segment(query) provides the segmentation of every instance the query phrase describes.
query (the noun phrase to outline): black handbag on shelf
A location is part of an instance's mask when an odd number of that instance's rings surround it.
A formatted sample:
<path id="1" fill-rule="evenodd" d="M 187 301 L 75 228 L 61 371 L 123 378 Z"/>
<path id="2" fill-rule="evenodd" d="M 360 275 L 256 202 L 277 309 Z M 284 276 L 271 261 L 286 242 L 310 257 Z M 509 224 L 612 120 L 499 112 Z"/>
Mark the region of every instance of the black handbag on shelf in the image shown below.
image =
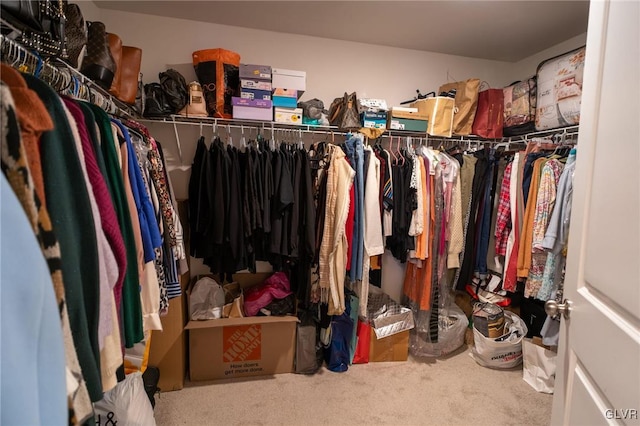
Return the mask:
<path id="1" fill-rule="evenodd" d="M 66 20 L 63 0 L 41 0 L 37 1 L 21 0 L 1 0 L 0 5 L 2 21 L 10 25 L 2 25 L 2 33 L 10 38 L 14 39 L 28 48 L 37 50 L 42 56 L 54 56 L 66 59 L 65 26 Z"/>
<path id="2" fill-rule="evenodd" d="M 186 106 L 189 100 L 189 96 L 188 87 L 184 78 L 176 69 L 168 69 L 167 71 L 159 73 L 159 79 L 168 101 L 172 108 L 172 113 L 176 113 Z"/>
<path id="3" fill-rule="evenodd" d="M 159 83 L 152 83 L 144 85 L 145 106 L 144 117 L 161 117 L 170 115 L 173 110 L 162 87 Z"/>

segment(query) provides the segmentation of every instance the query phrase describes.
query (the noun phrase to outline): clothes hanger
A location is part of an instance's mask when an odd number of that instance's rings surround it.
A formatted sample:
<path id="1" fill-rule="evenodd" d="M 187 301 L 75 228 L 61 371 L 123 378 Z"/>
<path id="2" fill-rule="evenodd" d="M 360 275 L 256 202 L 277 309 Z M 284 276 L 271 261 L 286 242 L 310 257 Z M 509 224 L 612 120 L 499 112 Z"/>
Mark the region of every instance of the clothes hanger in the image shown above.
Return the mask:
<path id="1" fill-rule="evenodd" d="M 397 149 L 397 153 L 402 161 L 401 167 L 405 165 L 405 158 L 401 151 L 400 147 L 401 141 L 401 137 L 398 137 L 396 149 Z"/>
<path id="2" fill-rule="evenodd" d="M 390 148 L 389 152 L 392 156 L 393 158 L 392 163 L 393 165 L 397 165 L 399 163 L 399 159 L 396 155 L 393 149 L 393 138 L 390 134 Z"/>

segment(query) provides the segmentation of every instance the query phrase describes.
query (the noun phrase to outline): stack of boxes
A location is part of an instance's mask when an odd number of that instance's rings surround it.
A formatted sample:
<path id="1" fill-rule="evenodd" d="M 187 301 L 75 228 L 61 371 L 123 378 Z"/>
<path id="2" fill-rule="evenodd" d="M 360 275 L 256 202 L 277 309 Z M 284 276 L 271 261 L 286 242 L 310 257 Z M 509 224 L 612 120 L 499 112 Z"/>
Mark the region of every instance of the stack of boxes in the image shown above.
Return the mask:
<path id="1" fill-rule="evenodd" d="M 303 110 L 297 107 L 298 100 L 306 89 L 306 72 L 277 68 L 273 68 L 272 72 L 273 78 L 272 83 L 273 91 L 273 95 L 272 99 L 274 108 L 273 115 L 273 119 L 275 122 L 291 124 L 302 124 L 303 116 Z"/>
<path id="2" fill-rule="evenodd" d="M 240 97 L 235 97 L 232 99 L 233 109 L 233 117 L 236 119 L 248 119 L 270 121 L 272 118 L 272 67 L 264 65 L 240 64 L 239 74 L 240 78 Z"/>

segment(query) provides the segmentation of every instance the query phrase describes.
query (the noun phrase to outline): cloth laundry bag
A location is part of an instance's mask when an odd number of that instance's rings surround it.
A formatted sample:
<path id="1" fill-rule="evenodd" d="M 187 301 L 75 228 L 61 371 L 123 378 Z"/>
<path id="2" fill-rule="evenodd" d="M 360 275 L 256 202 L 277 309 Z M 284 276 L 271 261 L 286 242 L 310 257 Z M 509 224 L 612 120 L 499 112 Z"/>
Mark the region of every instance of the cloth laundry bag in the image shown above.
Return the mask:
<path id="1" fill-rule="evenodd" d="M 505 311 L 505 334 L 497 338 L 491 338 L 485 337 L 474 325 L 474 346 L 470 355 L 474 358 L 477 363 L 486 367 L 500 369 L 507 369 L 519 366 L 523 362 L 522 345 L 522 341 L 527 333 L 527 327 L 520 317 L 509 311 Z"/>
<path id="2" fill-rule="evenodd" d="M 221 118 L 232 118 L 232 97 L 238 96 L 238 92 L 240 83 L 239 75 L 240 55 L 235 52 L 223 49 L 207 49 L 193 52 L 192 57 L 195 71 L 204 93 L 207 111 L 210 116 Z"/>
<path id="3" fill-rule="evenodd" d="M 439 93 L 446 92 L 456 89 L 455 102 L 455 107 L 458 109 L 454 119 L 453 129 L 453 133 L 457 135 L 469 135 L 472 131 L 472 126 L 475 118 L 478 102 L 480 84 L 480 80 L 476 78 L 468 79 L 467 80 L 443 84 L 439 89 Z"/>
<path id="4" fill-rule="evenodd" d="M 350 313 L 351 308 L 350 304 L 346 304 L 346 309 L 341 315 L 333 317 L 331 321 L 331 339 L 329 347 L 325 351 L 325 361 L 329 370 L 335 372 L 342 372 L 347 371 L 351 362 L 350 349 L 354 325 Z"/>
<path id="5" fill-rule="evenodd" d="M 539 392 L 552 394 L 554 390 L 557 353 L 546 348 L 533 343 L 531 339 L 524 339 L 522 343 L 523 357 L 523 380 L 533 387 L 535 390 Z"/>

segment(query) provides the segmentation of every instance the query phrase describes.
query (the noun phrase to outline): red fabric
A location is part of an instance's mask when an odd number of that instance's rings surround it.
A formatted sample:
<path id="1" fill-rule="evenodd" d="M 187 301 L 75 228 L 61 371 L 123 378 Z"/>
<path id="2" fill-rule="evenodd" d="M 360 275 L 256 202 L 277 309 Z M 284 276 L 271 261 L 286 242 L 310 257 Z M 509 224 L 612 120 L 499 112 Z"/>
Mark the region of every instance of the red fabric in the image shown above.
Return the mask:
<path id="1" fill-rule="evenodd" d="M 290 290 L 290 283 L 288 278 L 284 272 L 276 272 L 261 284 L 244 291 L 244 311 L 247 316 L 256 316 L 260 310 L 276 299 L 282 299 L 293 293 Z"/>
<path id="2" fill-rule="evenodd" d="M 345 226 L 345 233 L 347 240 L 348 244 L 347 255 L 347 270 L 350 270 L 351 261 L 352 257 L 353 245 L 353 237 L 355 217 L 355 184 L 351 186 L 349 196 L 350 197 L 349 210 Z"/>
<path id="3" fill-rule="evenodd" d="M 353 360 L 353 364 L 361 364 L 369 362 L 370 348 L 371 328 L 368 324 L 358 320 L 357 327 L 357 339 L 356 348 Z"/>
<path id="4" fill-rule="evenodd" d="M 510 182 L 513 163 L 509 163 L 505 169 L 504 175 L 501 186 L 495 231 L 495 251 L 497 255 L 506 256 L 507 242 L 512 227 L 511 220 L 510 189 Z"/>
<path id="5" fill-rule="evenodd" d="M 86 128 L 84 116 L 79 106 L 73 101 L 67 98 L 63 98 L 64 103 L 76 121 L 77 126 L 82 145 L 87 172 L 100 214 L 101 225 L 118 265 L 118 279 L 114 288 L 114 294 L 115 302 L 119 312 L 121 304 L 122 287 L 127 268 L 126 250 L 124 244 L 122 234 L 112 200 L 104 178 L 98 166 L 93 146 Z"/>

